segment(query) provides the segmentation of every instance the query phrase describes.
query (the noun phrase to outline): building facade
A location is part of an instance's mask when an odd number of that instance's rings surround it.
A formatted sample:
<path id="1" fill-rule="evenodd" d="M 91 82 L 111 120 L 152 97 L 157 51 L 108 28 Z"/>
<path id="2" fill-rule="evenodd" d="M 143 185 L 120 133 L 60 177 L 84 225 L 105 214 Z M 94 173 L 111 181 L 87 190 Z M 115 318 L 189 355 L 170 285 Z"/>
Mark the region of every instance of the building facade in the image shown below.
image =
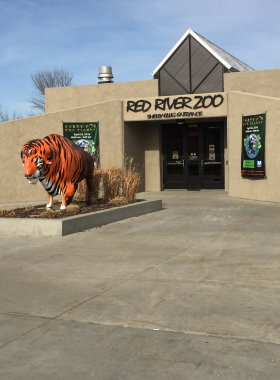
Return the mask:
<path id="1" fill-rule="evenodd" d="M 19 156 L 20 149 L 26 141 L 36 138 L 42 138 L 51 133 L 63 134 L 63 122 L 71 123 L 99 122 L 100 159 L 101 167 L 105 168 L 111 165 L 123 166 L 125 156 L 133 157 L 142 174 L 141 191 L 158 191 L 169 189 L 201 190 L 206 189 L 224 189 L 233 197 L 279 202 L 280 179 L 277 170 L 280 162 L 277 154 L 280 143 L 280 69 L 256 71 L 203 37 L 189 29 L 153 72 L 154 80 L 113 83 L 45 89 L 46 113 L 42 115 L 8 122 L 0 124 L 2 134 L 1 145 L 2 158 L 1 165 L 2 176 L 0 194 L 1 203 L 17 202 L 45 199 L 43 187 L 29 185 L 25 179 Z M 242 117 L 260 114 L 266 114 L 265 157 L 266 174 L 264 178 L 245 178 L 241 175 Z"/>

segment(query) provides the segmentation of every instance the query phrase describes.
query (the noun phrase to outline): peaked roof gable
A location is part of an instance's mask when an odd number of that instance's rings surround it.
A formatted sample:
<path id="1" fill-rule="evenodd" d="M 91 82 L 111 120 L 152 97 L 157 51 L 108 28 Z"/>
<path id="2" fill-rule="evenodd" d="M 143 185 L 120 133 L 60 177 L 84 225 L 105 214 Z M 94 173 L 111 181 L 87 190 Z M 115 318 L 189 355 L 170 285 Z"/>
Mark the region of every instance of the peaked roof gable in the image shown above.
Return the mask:
<path id="1" fill-rule="evenodd" d="M 241 72 L 248 71 L 253 71 L 254 69 L 244 63 L 227 52 L 200 35 L 195 32 L 191 29 L 188 29 L 187 31 L 175 45 L 166 56 L 155 69 L 152 73 L 154 76 L 168 60 L 187 38 L 189 36 L 191 36 L 199 43 L 208 51 L 222 64 L 229 70 L 233 69 L 233 71 L 237 71 Z"/>

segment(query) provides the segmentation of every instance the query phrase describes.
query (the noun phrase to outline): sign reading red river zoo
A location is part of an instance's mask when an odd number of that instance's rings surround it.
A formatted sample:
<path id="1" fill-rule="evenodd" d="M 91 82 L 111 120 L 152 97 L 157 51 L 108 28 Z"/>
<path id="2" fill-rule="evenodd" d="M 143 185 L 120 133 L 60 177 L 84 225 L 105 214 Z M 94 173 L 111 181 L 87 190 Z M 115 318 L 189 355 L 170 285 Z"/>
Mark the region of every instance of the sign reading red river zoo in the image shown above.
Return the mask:
<path id="1" fill-rule="evenodd" d="M 99 148 L 99 137 L 98 122 L 88 123 L 76 123 L 71 122 L 67 123 L 63 123 L 63 131 L 64 137 L 66 137 L 92 155 L 94 155 Z"/>
<path id="2" fill-rule="evenodd" d="M 259 179 L 266 178 L 265 171 L 265 136 L 266 114 L 262 114 L 245 116 L 242 117 L 242 148 L 241 171 L 242 177 L 247 178 L 252 178 Z"/>

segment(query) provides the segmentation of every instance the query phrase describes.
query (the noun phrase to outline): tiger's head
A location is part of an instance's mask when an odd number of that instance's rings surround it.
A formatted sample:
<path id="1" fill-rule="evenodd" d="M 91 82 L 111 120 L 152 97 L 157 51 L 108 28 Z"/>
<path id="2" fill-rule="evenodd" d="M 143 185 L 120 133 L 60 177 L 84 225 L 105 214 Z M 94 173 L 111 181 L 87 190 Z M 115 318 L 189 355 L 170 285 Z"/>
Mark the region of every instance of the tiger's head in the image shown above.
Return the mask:
<path id="1" fill-rule="evenodd" d="M 28 142 L 22 147 L 21 152 L 21 157 L 25 171 L 25 176 L 30 184 L 36 184 L 40 178 L 44 177 L 48 169 L 50 164 L 52 164 L 51 160 L 53 157 L 53 152 L 51 148 L 44 146 L 40 147 L 41 140 L 33 140 Z"/>

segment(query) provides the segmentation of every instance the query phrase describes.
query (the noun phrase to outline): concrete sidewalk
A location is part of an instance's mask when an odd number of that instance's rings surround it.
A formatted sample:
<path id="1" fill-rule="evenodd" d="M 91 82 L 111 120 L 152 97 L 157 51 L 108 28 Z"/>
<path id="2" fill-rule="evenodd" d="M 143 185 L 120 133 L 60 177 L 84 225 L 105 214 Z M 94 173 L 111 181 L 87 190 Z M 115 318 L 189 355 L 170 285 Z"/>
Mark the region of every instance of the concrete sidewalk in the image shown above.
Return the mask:
<path id="1" fill-rule="evenodd" d="M 167 191 L 156 193 L 143 193 L 138 196 L 147 199 L 163 199 L 164 211 L 126 220 L 88 231 L 60 238 L 1 237 L 0 258 L 0 379 L 42 380 L 49 379 L 130 379 L 208 379 L 278 379 L 280 370 L 280 242 L 279 229 L 280 209 L 279 204 L 229 198 L 224 191 Z"/>

